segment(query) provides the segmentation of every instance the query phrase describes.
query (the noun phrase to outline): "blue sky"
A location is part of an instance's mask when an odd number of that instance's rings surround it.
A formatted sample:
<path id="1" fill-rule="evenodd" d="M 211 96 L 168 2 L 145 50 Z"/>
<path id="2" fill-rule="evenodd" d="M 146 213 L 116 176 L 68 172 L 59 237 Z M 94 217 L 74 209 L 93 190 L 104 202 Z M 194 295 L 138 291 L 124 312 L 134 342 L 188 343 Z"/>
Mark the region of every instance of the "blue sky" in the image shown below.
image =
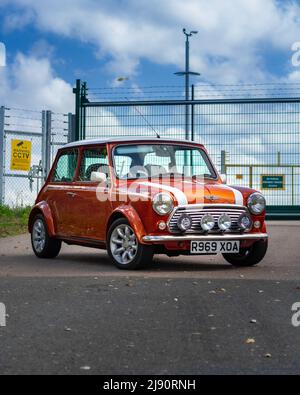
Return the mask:
<path id="1" fill-rule="evenodd" d="M 193 82 L 220 83 L 265 83 L 300 82 L 300 68 L 294 67 L 291 62 L 293 42 L 300 41 L 300 7 L 298 1 L 254 0 L 152 0 L 64 0 L 0 0 L 0 41 L 5 44 L 7 53 L 7 66 L 0 69 L 0 104 L 28 106 L 28 92 L 31 96 L 31 105 L 37 108 L 52 108 L 56 111 L 72 111 L 73 99 L 71 89 L 76 78 L 87 80 L 90 87 L 107 87 L 118 86 L 115 80 L 120 76 L 130 77 L 125 83 L 128 87 L 139 87 L 157 85 L 183 85 L 183 80 L 172 74 L 184 67 L 184 44 L 183 27 L 199 30 L 199 34 L 191 39 L 191 67 L 203 75 Z"/>
<path id="2" fill-rule="evenodd" d="M 51 55 L 52 65 L 55 70 L 56 74 L 71 84 L 78 78 L 89 81 L 89 85 L 96 87 L 111 87 L 118 76 L 129 76 L 130 81 L 139 85 L 178 85 L 183 84 L 182 80 L 174 75 L 174 72 L 178 71 L 184 68 L 184 57 L 180 66 L 156 63 L 155 58 L 151 61 L 147 59 L 140 59 L 140 63 L 133 73 L 122 73 L 122 67 L 118 72 L 110 71 L 109 64 L 112 58 L 108 54 L 99 59 L 96 54 L 97 48 L 94 44 L 83 42 L 77 39 L 67 38 L 58 34 L 48 32 L 37 29 L 34 25 L 30 24 L 24 28 L 10 31 L 2 28 L 1 40 L 6 46 L 8 65 L 12 64 L 17 53 L 21 52 L 28 55 L 33 54 L 37 56 L 47 56 Z M 10 13 L 10 6 L 6 6 L 2 11 L 1 20 L 5 19 Z M 182 28 L 178 26 L 178 40 L 181 41 L 181 45 L 184 46 L 184 37 L 181 33 Z"/>

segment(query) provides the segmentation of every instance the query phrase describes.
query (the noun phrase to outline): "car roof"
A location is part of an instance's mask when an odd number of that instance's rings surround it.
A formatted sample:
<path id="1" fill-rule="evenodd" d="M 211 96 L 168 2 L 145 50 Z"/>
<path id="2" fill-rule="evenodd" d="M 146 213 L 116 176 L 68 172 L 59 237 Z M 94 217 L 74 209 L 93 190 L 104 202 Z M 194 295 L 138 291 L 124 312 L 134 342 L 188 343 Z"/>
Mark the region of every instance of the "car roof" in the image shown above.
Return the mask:
<path id="1" fill-rule="evenodd" d="M 123 136 L 125 137 L 117 137 L 98 139 L 94 139 L 82 140 L 69 143 L 60 148 L 63 149 L 83 146 L 103 144 L 116 143 L 141 142 L 159 142 L 178 143 L 191 144 L 195 143 L 187 140 L 184 140 L 176 139 L 145 137 L 127 137 Z"/>

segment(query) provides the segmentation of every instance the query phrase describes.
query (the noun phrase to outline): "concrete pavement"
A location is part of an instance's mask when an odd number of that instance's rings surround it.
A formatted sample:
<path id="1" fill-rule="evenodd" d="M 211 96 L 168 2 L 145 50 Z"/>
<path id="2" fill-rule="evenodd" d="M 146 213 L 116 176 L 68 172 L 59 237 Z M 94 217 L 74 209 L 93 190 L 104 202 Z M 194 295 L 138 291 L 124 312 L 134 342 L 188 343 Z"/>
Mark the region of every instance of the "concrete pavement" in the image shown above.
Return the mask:
<path id="1" fill-rule="evenodd" d="M 170 258 L 159 256 L 155 258 L 153 267 L 142 271 L 130 272 L 119 271 L 111 265 L 105 252 L 77 247 L 64 246 L 61 254 L 56 260 L 38 260 L 32 255 L 28 235 L 0 240 L 0 303 L 5 303 L 8 315 L 6 327 L 0 327 L 0 374 L 205 374 L 251 374 L 300 374 L 300 329 L 292 326 L 292 305 L 300 300 L 300 222 L 269 224 L 270 248 L 264 261 L 255 268 L 235 269 L 219 257 L 188 257 Z"/>
<path id="2" fill-rule="evenodd" d="M 145 270 L 128 272 L 118 270 L 110 263 L 107 253 L 103 251 L 81 247 L 64 245 L 58 258 L 51 260 L 39 260 L 34 255 L 31 248 L 29 235 L 0 239 L 0 277 L 36 277 L 111 276 L 122 277 L 133 276 L 160 277 L 236 279 L 240 278 L 276 280 L 300 279 L 300 222 L 270 222 L 268 229 L 270 236 L 269 249 L 265 258 L 257 267 L 237 269 L 226 263 L 222 256 L 202 256 L 169 258 L 163 255 L 155 257 L 153 265 Z"/>

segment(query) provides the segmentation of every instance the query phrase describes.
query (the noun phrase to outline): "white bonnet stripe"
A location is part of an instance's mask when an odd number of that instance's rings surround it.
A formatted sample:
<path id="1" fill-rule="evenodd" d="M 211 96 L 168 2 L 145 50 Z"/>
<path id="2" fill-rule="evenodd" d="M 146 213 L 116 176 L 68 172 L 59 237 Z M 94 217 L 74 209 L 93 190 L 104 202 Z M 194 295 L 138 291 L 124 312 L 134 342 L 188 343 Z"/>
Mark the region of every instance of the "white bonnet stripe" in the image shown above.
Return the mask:
<path id="1" fill-rule="evenodd" d="M 244 205 L 244 201 L 242 193 L 238 190 L 234 188 L 230 188 L 234 194 L 235 196 L 235 204 L 243 206 Z"/>
<path id="2" fill-rule="evenodd" d="M 140 185 L 148 186 L 163 190 L 168 191 L 173 193 L 179 205 L 184 205 L 188 204 L 188 201 L 186 196 L 180 189 L 169 186 L 162 184 L 153 183 L 149 182 L 141 182 Z"/>

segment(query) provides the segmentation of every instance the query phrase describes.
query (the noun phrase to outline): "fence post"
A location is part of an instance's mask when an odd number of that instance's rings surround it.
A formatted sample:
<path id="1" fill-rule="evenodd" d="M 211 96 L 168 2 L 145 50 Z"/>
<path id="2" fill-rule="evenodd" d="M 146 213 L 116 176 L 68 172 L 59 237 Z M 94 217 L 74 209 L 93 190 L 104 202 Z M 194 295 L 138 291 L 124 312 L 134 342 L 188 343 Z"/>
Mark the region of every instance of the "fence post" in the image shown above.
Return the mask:
<path id="1" fill-rule="evenodd" d="M 191 110 L 191 141 L 194 142 L 195 140 L 195 117 L 194 110 L 194 106 L 192 103 Z M 192 85 L 192 95 L 191 100 L 194 101 L 195 99 L 195 94 L 194 85 Z"/>
<path id="2" fill-rule="evenodd" d="M 85 140 L 86 136 L 86 107 L 83 107 L 82 104 L 87 102 L 87 84 L 85 81 L 82 85 L 81 93 L 81 97 L 80 101 L 81 105 L 81 120 L 80 124 L 81 130 L 80 138 L 83 140 Z"/>
<path id="3" fill-rule="evenodd" d="M 221 152 L 221 174 L 225 174 L 227 173 L 226 164 L 226 152 L 227 151 L 223 150 Z"/>
<path id="4" fill-rule="evenodd" d="M 46 111 L 46 155 L 45 160 L 46 178 L 48 175 L 50 170 L 51 156 L 51 152 L 52 132 L 52 112 L 50 111 Z"/>
<path id="5" fill-rule="evenodd" d="M 5 182 L 4 176 L 5 158 L 5 140 L 4 136 L 5 122 L 5 107 L 1 105 L 0 110 L 0 204 L 4 204 L 5 200 L 5 186 L 4 182 Z"/>
<path id="6" fill-rule="evenodd" d="M 42 160 L 43 174 L 45 181 L 47 177 L 50 169 L 50 165 L 51 143 L 51 111 L 42 111 Z"/>
<path id="7" fill-rule="evenodd" d="M 68 113 L 68 142 L 70 143 L 76 141 L 75 134 L 75 115 L 71 113 Z"/>
<path id="8" fill-rule="evenodd" d="M 43 110 L 42 113 L 42 156 L 41 154 L 42 161 L 43 175 L 45 181 L 46 179 L 46 140 L 46 111 Z"/>
<path id="9" fill-rule="evenodd" d="M 80 138 L 80 126 L 81 118 L 80 120 L 81 108 L 81 81 L 82 80 L 78 79 L 76 81 L 76 88 L 73 89 L 73 93 L 75 94 L 75 139 L 77 142 Z"/>

